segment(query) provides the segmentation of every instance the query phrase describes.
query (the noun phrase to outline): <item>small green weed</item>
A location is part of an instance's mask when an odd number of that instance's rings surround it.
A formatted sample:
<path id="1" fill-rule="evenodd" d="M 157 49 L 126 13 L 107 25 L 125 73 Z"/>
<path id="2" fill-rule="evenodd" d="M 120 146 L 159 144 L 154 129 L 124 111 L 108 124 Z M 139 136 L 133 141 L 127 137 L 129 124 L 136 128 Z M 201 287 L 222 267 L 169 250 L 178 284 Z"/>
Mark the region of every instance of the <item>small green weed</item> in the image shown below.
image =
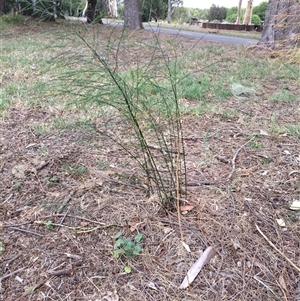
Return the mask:
<path id="1" fill-rule="evenodd" d="M 45 224 L 46 228 L 49 230 L 53 230 L 53 225 L 52 221 L 47 221 Z"/>
<path id="2" fill-rule="evenodd" d="M 13 181 L 12 186 L 11 188 L 14 190 L 18 190 L 16 191 L 20 190 L 21 186 L 22 185 L 18 182 L 14 182 Z"/>
<path id="3" fill-rule="evenodd" d="M 143 237 L 143 234 L 139 233 L 135 236 L 133 242 L 131 239 L 124 237 L 123 236 L 122 232 L 118 232 L 114 237 L 115 242 L 114 247 L 114 256 L 116 259 L 123 255 L 128 259 L 133 257 L 137 255 L 141 252 L 141 247 L 139 243 L 140 243 Z"/>
<path id="4" fill-rule="evenodd" d="M 248 147 L 252 149 L 262 149 L 264 147 L 263 144 L 257 141 L 254 140 L 248 143 Z"/>
<path id="5" fill-rule="evenodd" d="M 71 175 L 75 175 L 80 176 L 86 173 L 87 173 L 88 169 L 87 167 L 82 166 L 76 167 L 75 164 L 70 164 L 72 165 L 67 166 L 63 168 L 62 167 L 62 172 L 64 172 Z"/>
<path id="6" fill-rule="evenodd" d="M 59 181 L 58 177 L 57 176 L 53 176 L 51 177 L 47 177 L 43 180 L 45 184 L 49 187 L 51 187 L 58 183 Z"/>
<path id="7" fill-rule="evenodd" d="M 99 170 L 104 170 L 108 165 L 109 167 L 109 163 L 107 162 L 101 162 L 97 161 L 97 166 Z"/>
<path id="8" fill-rule="evenodd" d="M 4 245 L 2 241 L 0 241 L 0 256 L 3 252 L 4 253 L 5 250 Z"/>
<path id="9" fill-rule="evenodd" d="M 267 165 L 273 162 L 274 161 L 270 158 L 265 158 L 264 156 L 261 160 L 262 164 Z"/>

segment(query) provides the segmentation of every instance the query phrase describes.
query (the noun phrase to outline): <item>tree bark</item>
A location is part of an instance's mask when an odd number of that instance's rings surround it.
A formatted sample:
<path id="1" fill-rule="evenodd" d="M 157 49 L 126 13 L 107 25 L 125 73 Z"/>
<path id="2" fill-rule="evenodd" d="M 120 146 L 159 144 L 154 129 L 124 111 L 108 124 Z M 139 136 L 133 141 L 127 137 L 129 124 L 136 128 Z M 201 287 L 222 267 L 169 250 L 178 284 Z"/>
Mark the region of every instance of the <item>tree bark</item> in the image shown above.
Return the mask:
<path id="1" fill-rule="evenodd" d="M 140 4 L 139 0 L 125 0 L 124 3 L 124 25 L 130 29 L 143 29 L 142 20 L 141 15 Z"/>
<path id="2" fill-rule="evenodd" d="M 252 24 L 251 23 L 252 12 L 253 0 L 248 0 L 245 14 L 243 24 L 248 25 Z"/>
<path id="3" fill-rule="evenodd" d="M 171 24 L 171 20 L 172 8 L 171 0 L 168 0 L 168 4 L 167 15 L 167 20 L 168 24 Z"/>
<path id="4" fill-rule="evenodd" d="M 272 49 L 295 48 L 295 47 L 300 48 L 300 3 L 296 0 L 269 0 L 269 2 L 265 20 L 263 32 L 259 44 Z"/>
<path id="5" fill-rule="evenodd" d="M 87 7 L 86 11 L 87 23 L 91 23 L 93 22 L 95 18 L 95 14 L 96 10 L 97 0 L 87 0 Z"/>
<path id="6" fill-rule="evenodd" d="M 240 24 L 241 16 L 241 10 L 242 0 L 239 0 L 238 8 L 237 17 L 236 24 Z"/>
<path id="7" fill-rule="evenodd" d="M 117 4 L 116 0 L 112 0 L 111 2 L 112 8 L 112 18 L 117 18 L 118 16 L 117 8 Z"/>

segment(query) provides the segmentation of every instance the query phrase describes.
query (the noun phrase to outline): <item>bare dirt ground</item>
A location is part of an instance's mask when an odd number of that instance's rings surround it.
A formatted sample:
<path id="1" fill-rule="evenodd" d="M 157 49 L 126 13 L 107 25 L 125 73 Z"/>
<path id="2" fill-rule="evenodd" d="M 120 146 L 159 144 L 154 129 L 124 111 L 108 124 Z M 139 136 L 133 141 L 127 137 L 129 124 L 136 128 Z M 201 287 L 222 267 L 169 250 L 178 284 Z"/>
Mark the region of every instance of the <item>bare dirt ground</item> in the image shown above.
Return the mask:
<path id="1" fill-rule="evenodd" d="M 176 205 L 166 210 L 160 206 L 156 195 L 146 196 L 144 176 L 127 153 L 98 132 L 99 120 L 40 133 L 35 125 L 51 126 L 58 112 L 50 106 L 23 107 L 20 103 L 12 105 L 0 123 L 0 212 L 1 228 L 0 237 L 4 250 L 0 256 L 1 300 L 92 300 L 116 301 L 121 300 L 246 300 L 300 300 L 300 226 L 299 211 L 289 210 L 291 203 L 300 198 L 300 133 L 292 134 L 287 131 L 276 131 L 271 121 L 276 117 L 276 128 L 299 124 L 299 102 L 270 102 L 269 96 L 278 84 L 278 80 L 271 75 L 258 100 L 240 102 L 231 97 L 219 104 L 225 109 L 239 112 L 231 117 L 225 113 L 209 112 L 197 116 L 183 115 L 183 125 L 187 170 L 187 199 L 182 205 L 192 205 L 192 209 L 181 213 L 181 227 L 177 217 Z M 127 237 L 132 238 L 139 232 L 143 234 L 141 254 L 130 260 L 131 274 L 123 272 L 128 259 L 113 257 L 114 235 L 120 231 Z M 187 290 L 178 289 L 188 269 L 208 246 L 213 246 L 217 253 Z M 190 247 L 191 253 L 182 246 L 180 230 L 184 241 Z M 277 221 L 282 217 L 286 226 L 279 226 Z M 253 143 L 244 144 L 249 137 L 254 137 Z M 194 105 L 194 101 L 182 100 L 185 104 Z M 72 112 L 63 112 L 72 120 Z M 293 83 L 295 95 L 300 93 Z M 268 240 L 263 237 L 258 228 L 264 233 Z"/>

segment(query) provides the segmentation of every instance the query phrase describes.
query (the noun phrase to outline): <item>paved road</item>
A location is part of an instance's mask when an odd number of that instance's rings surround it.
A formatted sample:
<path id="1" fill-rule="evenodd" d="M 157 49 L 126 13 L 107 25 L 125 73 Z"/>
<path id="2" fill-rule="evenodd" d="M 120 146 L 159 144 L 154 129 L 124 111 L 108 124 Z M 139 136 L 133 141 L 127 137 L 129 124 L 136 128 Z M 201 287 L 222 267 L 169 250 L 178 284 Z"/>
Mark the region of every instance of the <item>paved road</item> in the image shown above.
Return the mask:
<path id="1" fill-rule="evenodd" d="M 208 41 L 220 42 L 227 43 L 245 45 L 252 45 L 256 44 L 259 40 L 243 38 L 227 36 L 223 36 L 218 34 L 213 34 L 189 31 L 185 30 L 174 29 L 158 27 L 156 25 L 152 27 L 147 25 L 145 26 L 144 26 L 146 30 L 151 31 L 159 32 L 168 34 L 179 35 L 193 38 L 198 39 L 202 39 Z M 105 24 L 108 24 L 114 26 L 123 26 L 123 22 L 116 22 L 104 19 L 102 19 Z M 73 17 L 69 17 L 66 19 L 74 20 L 78 20 L 83 22 L 87 22 L 85 17 L 77 18 Z"/>
<path id="2" fill-rule="evenodd" d="M 144 26 L 146 30 L 164 33 L 168 34 L 179 35 L 193 38 L 198 39 L 202 39 L 207 41 L 211 41 L 228 43 L 235 44 L 248 45 L 252 45 L 256 44 L 259 40 L 243 38 L 227 36 L 223 36 L 218 34 L 209 34 L 198 32 L 189 31 L 183 30 L 173 29 L 157 27 Z"/>

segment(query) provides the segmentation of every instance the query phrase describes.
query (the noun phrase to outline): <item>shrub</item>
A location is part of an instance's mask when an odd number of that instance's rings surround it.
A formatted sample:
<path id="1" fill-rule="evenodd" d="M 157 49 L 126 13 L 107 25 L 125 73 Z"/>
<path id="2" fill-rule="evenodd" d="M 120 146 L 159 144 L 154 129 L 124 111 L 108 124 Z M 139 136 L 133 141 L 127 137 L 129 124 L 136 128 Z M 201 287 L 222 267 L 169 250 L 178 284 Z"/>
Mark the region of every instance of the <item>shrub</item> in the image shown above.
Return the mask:
<path id="1" fill-rule="evenodd" d="M 252 15 L 251 23 L 255 25 L 261 25 L 261 20 L 259 16 L 254 14 L 255 15 Z"/>

